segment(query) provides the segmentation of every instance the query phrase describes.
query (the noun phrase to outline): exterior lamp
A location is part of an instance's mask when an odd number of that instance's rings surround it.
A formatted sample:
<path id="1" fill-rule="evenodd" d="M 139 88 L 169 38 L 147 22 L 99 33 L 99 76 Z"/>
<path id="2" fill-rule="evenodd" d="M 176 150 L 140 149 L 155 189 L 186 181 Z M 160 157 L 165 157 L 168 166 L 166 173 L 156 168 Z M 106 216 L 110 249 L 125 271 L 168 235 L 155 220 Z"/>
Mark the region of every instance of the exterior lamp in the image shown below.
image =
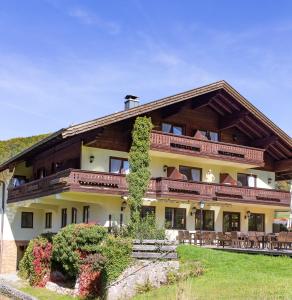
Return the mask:
<path id="1" fill-rule="evenodd" d="M 94 157 L 92 154 L 89 158 L 90 163 L 93 163 L 95 157 Z"/>
<path id="2" fill-rule="evenodd" d="M 269 177 L 268 180 L 268 184 L 271 184 L 273 180 L 271 180 L 273 179 Z"/>
<path id="3" fill-rule="evenodd" d="M 249 212 L 248 210 L 245 217 L 246 220 L 248 218 L 249 219 L 251 214 L 250 210 Z"/>
<path id="4" fill-rule="evenodd" d="M 168 168 L 168 166 L 166 165 L 163 166 L 163 171 L 166 172 Z"/>
<path id="5" fill-rule="evenodd" d="M 190 216 L 191 214 L 191 216 L 195 216 L 196 214 L 197 208 L 196 207 L 192 207 L 191 210 Z"/>
<path id="6" fill-rule="evenodd" d="M 205 205 L 205 203 L 202 199 L 200 202 L 200 209 L 204 209 Z"/>
<path id="7" fill-rule="evenodd" d="M 122 212 L 126 209 L 127 205 L 127 202 L 125 201 L 123 201 L 121 205 L 121 212 Z"/>

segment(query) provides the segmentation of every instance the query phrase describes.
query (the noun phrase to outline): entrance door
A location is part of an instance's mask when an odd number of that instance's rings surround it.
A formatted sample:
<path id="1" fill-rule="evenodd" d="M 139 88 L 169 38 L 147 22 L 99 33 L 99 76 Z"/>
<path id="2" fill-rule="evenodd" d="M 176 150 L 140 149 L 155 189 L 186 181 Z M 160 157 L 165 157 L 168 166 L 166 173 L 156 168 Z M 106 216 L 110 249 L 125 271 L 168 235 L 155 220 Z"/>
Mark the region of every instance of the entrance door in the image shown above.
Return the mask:
<path id="1" fill-rule="evenodd" d="M 238 212 L 223 212 L 223 232 L 240 231 L 240 213 Z"/>

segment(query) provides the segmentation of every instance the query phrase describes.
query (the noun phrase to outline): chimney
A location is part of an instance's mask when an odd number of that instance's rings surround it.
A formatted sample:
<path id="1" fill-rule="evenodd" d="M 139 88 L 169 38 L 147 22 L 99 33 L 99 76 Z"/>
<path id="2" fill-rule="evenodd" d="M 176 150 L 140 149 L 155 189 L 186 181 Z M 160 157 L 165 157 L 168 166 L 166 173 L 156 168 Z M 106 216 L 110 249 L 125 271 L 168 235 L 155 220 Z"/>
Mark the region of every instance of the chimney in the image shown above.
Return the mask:
<path id="1" fill-rule="evenodd" d="M 126 110 L 139 106 L 139 97 L 132 95 L 126 95 L 124 105 L 125 103 L 125 110 Z"/>

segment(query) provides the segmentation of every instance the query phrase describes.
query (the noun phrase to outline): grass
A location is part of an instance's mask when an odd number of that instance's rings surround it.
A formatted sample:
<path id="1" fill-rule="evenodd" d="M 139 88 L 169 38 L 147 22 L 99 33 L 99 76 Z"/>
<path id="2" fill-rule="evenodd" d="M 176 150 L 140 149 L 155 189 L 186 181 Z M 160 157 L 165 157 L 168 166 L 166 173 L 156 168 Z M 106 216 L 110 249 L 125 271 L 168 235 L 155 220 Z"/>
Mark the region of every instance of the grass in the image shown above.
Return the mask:
<path id="1" fill-rule="evenodd" d="M 72 299 L 78 300 L 78 298 L 74 298 L 70 296 L 62 295 L 57 294 L 44 288 L 29 287 L 28 287 L 21 288 L 21 290 L 26 293 L 35 297 L 40 300 L 46 300 L 50 299 L 57 300 L 74 300 Z"/>
<path id="2" fill-rule="evenodd" d="M 134 299 L 139 300 L 153 299 L 157 300 L 166 299 L 171 300 L 173 299 L 178 300 L 182 299 L 186 300 L 195 299 L 276 299 L 292 299 L 292 259 L 287 257 L 277 257 L 232 253 L 184 245 L 178 247 L 179 256 L 181 261 L 185 263 L 189 261 L 200 261 L 205 268 L 205 272 L 202 276 L 194 278 L 190 278 L 186 281 L 170 286 L 165 286 L 159 289 L 153 290 L 145 294 L 136 296 Z"/>

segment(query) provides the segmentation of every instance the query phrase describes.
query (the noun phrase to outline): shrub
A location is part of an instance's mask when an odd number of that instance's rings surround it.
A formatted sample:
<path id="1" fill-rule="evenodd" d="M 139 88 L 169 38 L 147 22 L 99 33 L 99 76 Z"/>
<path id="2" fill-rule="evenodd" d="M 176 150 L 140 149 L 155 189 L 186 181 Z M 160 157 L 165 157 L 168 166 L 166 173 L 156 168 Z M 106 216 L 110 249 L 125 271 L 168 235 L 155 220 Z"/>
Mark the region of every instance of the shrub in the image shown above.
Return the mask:
<path id="1" fill-rule="evenodd" d="M 101 252 L 105 259 L 105 263 L 103 271 L 102 270 L 103 284 L 105 285 L 112 282 L 127 268 L 131 261 L 132 248 L 132 244 L 130 239 L 120 237 L 108 236 L 102 248 Z"/>
<path id="2" fill-rule="evenodd" d="M 147 239 L 152 239 L 161 240 L 166 238 L 165 231 L 165 230 L 166 229 L 157 227 L 155 216 L 154 214 L 147 214 L 146 217 L 142 218 L 139 223 L 133 223 L 128 227 L 128 231 L 127 234 L 134 239 L 142 240 Z"/>
<path id="3" fill-rule="evenodd" d="M 38 237 L 37 239 L 31 240 L 25 253 L 24 256 L 20 262 L 19 267 L 20 272 L 19 273 L 22 278 L 29 280 L 30 285 L 35 286 L 44 287 L 49 279 L 50 275 L 51 267 L 52 247 L 52 243 L 48 239 L 43 236 Z"/>
<path id="4" fill-rule="evenodd" d="M 137 117 L 135 121 L 134 126 L 132 132 L 132 143 L 131 148 L 129 154 L 129 158 L 130 172 L 127 176 L 128 187 L 129 193 L 129 198 L 128 200 L 130 209 L 131 217 L 131 222 L 136 223 L 140 222 L 140 209 L 142 205 L 143 198 L 148 188 L 150 180 L 151 174 L 149 167 L 150 163 L 150 156 L 149 152 L 150 148 L 150 140 L 151 132 L 153 125 L 150 118 L 146 117 Z"/>
<path id="5" fill-rule="evenodd" d="M 138 294 L 142 294 L 147 293 L 154 289 L 155 287 L 151 282 L 148 277 L 147 280 L 145 283 L 141 284 L 137 284 L 136 287 L 136 291 Z"/>
<path id="6" fill-rule="evenodd" d="M 98 225 L 90 224 L 71 224 L 64 228 L 57 234 L 53 237 L 53 257 L 54 263 L 57 269 L 61 269 L 69 278 L 75 279 L 79 273 L 79 269 L 81 261 L 81 258 L 91 253 L 96 253 L 100 251 L 101 243 L 105 238 L 107 234 L 107 230 L 103 227 Z"/>
<path id="7" fill-rule="evenodd" d="M 79 280 L 79 296 L 87 298 L 96 296 L 100 290 L 100 275 L 105 263 L 105 261 L 104 257 L 99 254 L 91 254 L 82 260 L 82 261 L 80 269 Z"/>

